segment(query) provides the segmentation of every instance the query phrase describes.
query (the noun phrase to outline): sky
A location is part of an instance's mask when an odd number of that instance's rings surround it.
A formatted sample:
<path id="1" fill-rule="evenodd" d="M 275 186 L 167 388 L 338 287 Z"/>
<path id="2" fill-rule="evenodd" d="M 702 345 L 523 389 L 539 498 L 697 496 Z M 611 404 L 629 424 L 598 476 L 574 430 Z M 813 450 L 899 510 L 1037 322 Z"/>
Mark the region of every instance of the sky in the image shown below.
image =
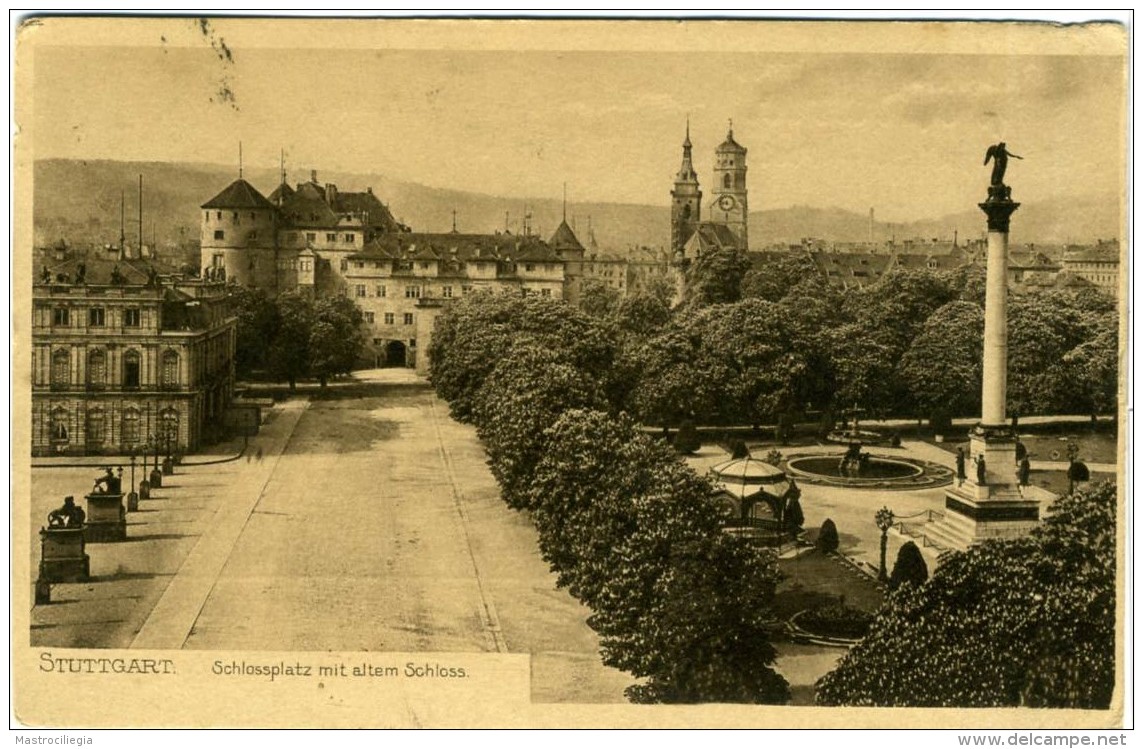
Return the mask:
<path id="1" fill-rule="evenodd" d="M 721 47 L 716 26 L 696 45 L 674 33 L 641 35 L 628 45 L 572 44 L 558 50 L 558 33 L 537 44 L 516 33 L 516 43 L 480 45 L 480 27 L 460 36 L 464 43 L 418 45 L 391 33 L 377 42 L 339 44 L 338 26 L 314 28 L 304 41 L 277 46 L 264 35 L 254 38 L 232 20 L 203 28 L 191 19 L 170 19 L 162 24 L 133 29 L 127 43 L 75 40 L 34 45 L 32 116 L 16 115 L 33 124 L 35 157 L 237 163 L 240 140 L 247 165 L 277 166 L 282 148 L 293 181 L 314 169 L 374 173 L 427 185 L 513 197 L 559 198 L 566 181 L 571 200 L 667 205 L 688 117 L 700 181 L 709 192 L 713 154 L 732 121 L 736 140 L 746 147 L 752 211 L 799 205 L 836 206 L 864 213 L 874 206 L 880 220 L 905 221 L 966 210 L 983 198 L 989 172 L 982 164 L 986 146 L 1001 140 L 1026 160 L 1009 162 L 1008 180 L 1018 201 L 1119 190 L 1125 164 L 1125 61 L 1107 54 L 1039 54 L 1026 42 L 953 54 L 931 34 L 916 34 L 916 44 L 842 44 L 756 44 L 739 24 Z"/>

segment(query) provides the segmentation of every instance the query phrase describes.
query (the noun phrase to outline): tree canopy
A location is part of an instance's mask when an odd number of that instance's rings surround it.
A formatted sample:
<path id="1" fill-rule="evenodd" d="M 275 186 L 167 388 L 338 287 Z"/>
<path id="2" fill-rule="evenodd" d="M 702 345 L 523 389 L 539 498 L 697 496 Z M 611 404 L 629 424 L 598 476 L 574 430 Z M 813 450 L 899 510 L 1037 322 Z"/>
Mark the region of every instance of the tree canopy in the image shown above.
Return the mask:
<path id="1" fill-rule="evenodd" d="M 866 638 L 843 658 L 836 669 L 818 681 L 816 699 L 822 705 L 989 707 L 1016 706 L 1106 709 L 1110 703 L 1115 677 L 1115 542 L 1116 488 L 1106 483 L 1059 498 L 1042 525 L 1025 538 L 1009 541 L 991 541 L 950 556 L 923 586 L 903 585 L 886 600 Z"/>

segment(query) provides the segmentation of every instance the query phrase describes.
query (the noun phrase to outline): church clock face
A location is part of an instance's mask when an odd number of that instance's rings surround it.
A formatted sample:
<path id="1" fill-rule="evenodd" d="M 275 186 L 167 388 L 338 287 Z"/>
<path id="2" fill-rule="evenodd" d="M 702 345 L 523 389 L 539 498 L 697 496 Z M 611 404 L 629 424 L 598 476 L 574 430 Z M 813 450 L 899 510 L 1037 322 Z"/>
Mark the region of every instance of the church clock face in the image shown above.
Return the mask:
<path id="1" fill-rule="evenodd" d="M 724 211 L 730 211 L 734 209 L 736 202 L 732 196 L 724 195 L 719 198 L 718 205 L 719 208 Z"/>

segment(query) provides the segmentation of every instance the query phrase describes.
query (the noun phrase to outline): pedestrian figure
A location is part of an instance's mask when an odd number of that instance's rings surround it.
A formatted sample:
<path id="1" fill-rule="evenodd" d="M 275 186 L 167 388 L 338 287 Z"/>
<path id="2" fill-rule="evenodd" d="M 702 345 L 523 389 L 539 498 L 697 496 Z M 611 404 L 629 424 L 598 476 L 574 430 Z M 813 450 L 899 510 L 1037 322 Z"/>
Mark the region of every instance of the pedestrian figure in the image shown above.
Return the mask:
<path id="1" fill-rule="evenodd" d="M 958 446 L 956 456 L 956 473 L 958 482 L 958 486 L 962 485 L 966 477 L 966 469 L 964 448 Z"/>
<path id="2" fill-rule="evenodd" d="M 1026 454 L 1020 461 L 1017 474 L 1018 478 L 1018 483 L 1021 489 L 1023 493 L 1023 488 L 1028 486 L 1030 473 L 1030 462 Z"/>
<path id="3" fill-rule="evenodd" d="M 986 486 L 986 467 L 984 455 L 979 455 L 976 459 L 976 464 L 977 484 L 980 486 Z"/>
<path id="4" fill-rule="evenodd" d="M 256 458 L 258 463 L 261 463 L 263 458 L 263 450 L 261 446 L 259 446 L 256 453 Z"/>

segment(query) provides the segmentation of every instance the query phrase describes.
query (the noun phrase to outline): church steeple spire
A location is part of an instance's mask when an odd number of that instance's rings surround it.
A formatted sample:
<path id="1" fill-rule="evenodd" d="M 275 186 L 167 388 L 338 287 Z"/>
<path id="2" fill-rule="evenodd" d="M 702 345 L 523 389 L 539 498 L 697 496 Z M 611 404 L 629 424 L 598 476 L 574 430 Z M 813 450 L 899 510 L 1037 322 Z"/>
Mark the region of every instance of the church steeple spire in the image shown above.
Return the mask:
<path id="1" fill-rule="evenodd" d="M 674 188 L 671 192 L 672 200 L 671 223 L 672 236 L 671 243 L 673 251 L 679 251 L 693 232 L 699 221 L 702 196 L 697 174 L 694 169 L 692 161 L 692 145 L 689 135 L 689 116 L 687 116 L 682 162 L 674 182 Z"/>
<path id="2" fill-rule="evenodd" d="M 682 162 L 678 173 L 676 177 L 676 184 L 683 183 L 697 182 L 697 174 L 694 170 L 692 160 L 692 146 L 689 134 L 689 115 L 687 119 L 685 139 L 683 143 L 683 153 Z"/>

